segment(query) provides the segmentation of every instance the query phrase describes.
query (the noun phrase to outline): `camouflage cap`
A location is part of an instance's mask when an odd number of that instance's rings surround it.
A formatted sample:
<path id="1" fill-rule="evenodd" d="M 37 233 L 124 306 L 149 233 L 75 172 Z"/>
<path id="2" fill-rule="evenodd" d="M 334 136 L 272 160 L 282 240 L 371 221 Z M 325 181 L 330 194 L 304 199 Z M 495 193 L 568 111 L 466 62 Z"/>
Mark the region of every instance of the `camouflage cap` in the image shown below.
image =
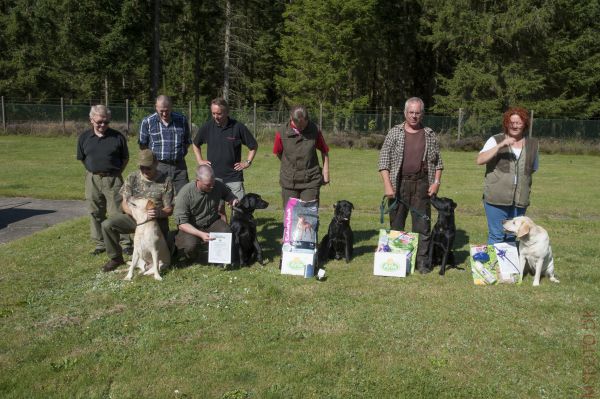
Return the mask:
<path id="1" fill-rule="evenodd" d="M 138 162 L 139 166 L 148 167 L 149 167 L 153 166 L 156 160 L 156 159 L 152 151 L 148 149 L 143 149 L 145 150 L 140 151 Z"/>

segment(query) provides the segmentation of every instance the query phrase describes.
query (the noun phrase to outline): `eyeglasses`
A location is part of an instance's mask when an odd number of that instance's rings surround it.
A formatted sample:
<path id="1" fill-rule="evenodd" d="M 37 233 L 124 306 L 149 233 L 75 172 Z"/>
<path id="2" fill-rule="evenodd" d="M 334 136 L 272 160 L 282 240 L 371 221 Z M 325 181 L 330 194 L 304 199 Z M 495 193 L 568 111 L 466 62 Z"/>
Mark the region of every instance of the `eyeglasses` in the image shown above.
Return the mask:
<path id="1" fill-rule="evenodd" d="M 96 121 L 92 120 L 92 123 L 98 126 L 107 125 L 111 122 L 108 120 L 104 120 Z"/>
<path id="2" fill-rule="evenodd" d="M 408 115 L 415 116 L 419 116 L 423 113 L 421 112 L 416 112 L 412 111 L 414 112 L 407 112 Z"/>

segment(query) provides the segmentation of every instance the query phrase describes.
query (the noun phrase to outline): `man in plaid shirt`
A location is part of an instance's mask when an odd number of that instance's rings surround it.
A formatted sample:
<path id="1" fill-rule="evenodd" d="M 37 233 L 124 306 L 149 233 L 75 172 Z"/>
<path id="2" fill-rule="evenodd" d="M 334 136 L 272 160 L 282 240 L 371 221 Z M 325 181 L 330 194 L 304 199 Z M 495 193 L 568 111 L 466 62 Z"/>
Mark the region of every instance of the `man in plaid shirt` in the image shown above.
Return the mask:
<path id="1" fill-rule="evenodd" d="M 437 139 L 433 130 L 422 125 L 424 109 L 424 103 L 420 98 L 414 97 L 406 100 L 404 112 L 405 122 L 395 126 L 388 132 L 380 152 L 378 168 L 384 182 L 384 192 L 390 204 L 396 202 L 398 206 L 390 212 L 390 225 L 393 230 L 404 230 L 408 212 L 411 211 L 412 231 L 419 233 L 419 242 L 417 253 L 416 268 L 423 274 L 431 271 L 431 267 L 428 263 L 428 251 L 431 235 L 431 224 L 429 219 L 431 212 L 430 197 L 437 194 L 440 186 L 443 165 Z"/>
<path id="2" fill-rule="evenodd" d="M 163 95 L 157 96 L 155 107 L 157 113 L 147 116 L 141 123 L 139 137 L 139 141 L 140 149 L 150 149 L 154 154 L 158 162 L 158 170 L 168 176 L 172 179 L 176 195 L 184 185 L 188 183 L 188 174 L 185 159 L 189 147 L 192 142 L 187 118 L 182 114 L 176 112 L 172 112 L 172 103 L 170 97 Z"/>

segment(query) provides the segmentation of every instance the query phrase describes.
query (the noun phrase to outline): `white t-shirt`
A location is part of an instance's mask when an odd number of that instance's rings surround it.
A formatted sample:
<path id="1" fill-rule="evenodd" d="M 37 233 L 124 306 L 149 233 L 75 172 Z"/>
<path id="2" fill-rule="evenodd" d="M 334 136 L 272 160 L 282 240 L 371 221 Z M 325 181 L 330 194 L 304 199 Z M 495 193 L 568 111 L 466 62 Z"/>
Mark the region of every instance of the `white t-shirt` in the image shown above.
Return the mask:
<path id="1" fill-rule="evenodd" d="M 492 135 L 486 142 L 480 153 L 482 153 L 491 149 L 497 145 L 498 144 Z M 511 150 L 518 160 L 522 151 L 522 148 L 515 148 L 511 146 Z M 539 155 L 536 151 L 536 154 L 533 166 L 533 171 L 537 171 L 539 166 Z"/>

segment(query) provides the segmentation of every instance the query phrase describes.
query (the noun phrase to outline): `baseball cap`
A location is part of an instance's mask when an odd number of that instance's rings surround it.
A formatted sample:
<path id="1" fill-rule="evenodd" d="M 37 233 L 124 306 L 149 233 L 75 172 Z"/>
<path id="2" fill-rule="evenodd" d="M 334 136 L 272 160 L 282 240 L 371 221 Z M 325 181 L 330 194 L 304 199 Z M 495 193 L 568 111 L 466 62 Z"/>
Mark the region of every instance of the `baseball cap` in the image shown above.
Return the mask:
<path id="1" fill-rule="evenodd" d="M 139 166 L 149 167 L 153 166 L 154 163 L 156 159 L 152 151 L 148 149 L 143 149 L 145 150 L 140 151 L 138 162 Z"/>

